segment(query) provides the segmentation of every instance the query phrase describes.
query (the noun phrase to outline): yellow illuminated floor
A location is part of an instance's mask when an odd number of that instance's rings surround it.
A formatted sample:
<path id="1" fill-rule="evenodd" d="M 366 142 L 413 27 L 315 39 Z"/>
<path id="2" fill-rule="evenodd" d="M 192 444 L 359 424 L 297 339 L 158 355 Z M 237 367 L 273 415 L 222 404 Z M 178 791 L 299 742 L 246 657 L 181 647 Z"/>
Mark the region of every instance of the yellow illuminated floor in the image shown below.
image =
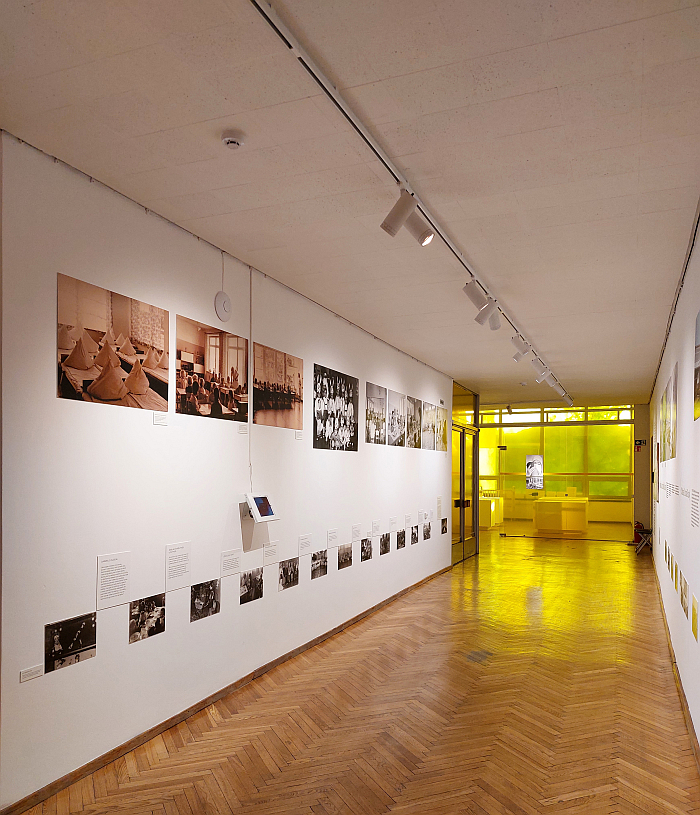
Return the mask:
<path id="1" fill-rule="evenodd" d="M 34 808 L 31 814 L 72 812 L 189 815 L 227 813 L 330 815 L 391 812 L 412 815 L 652 814 L 700 812 L 700 785 L 673 678 L 650 557 L 620 543 L 485 537 L 481 554 L 411 592 L 370 617 L 272 671 L 157 738 Z"/>

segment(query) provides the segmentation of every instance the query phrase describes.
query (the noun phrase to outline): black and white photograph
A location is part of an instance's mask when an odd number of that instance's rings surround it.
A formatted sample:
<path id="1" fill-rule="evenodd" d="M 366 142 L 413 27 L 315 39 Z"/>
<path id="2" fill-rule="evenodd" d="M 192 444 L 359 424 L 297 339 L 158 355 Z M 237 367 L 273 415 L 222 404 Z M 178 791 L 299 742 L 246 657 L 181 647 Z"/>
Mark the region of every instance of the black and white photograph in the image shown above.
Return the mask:
<path id="1" fill-rule="evenodd" d="M 435 426 L 436 410 L 435 406 L 427 402 L 423 402 L 422 431 L 422 449 L 429 450 L 435 450 Z"/>
<path id="2" fill-rule="evenodd" d="M 420 449 L 421 447 L 422 416 L 422 400 L 408 396 L 406 403 L 407 412 L 406 431 L 406 447 Z"/>
<path id="3" fill-rule="evenodd" d="M 96 612 L 45 625 L 45 674 L 86 660 L 96 656 Z"/>
<path id="4" fill-rule="evenodd" d="M 540 490 L 544 489 L 543 480 L 543 456 L 538 454 L 526 455 L 526 490 Z"/>
<path id="5" fill-rule="evenodd" d="M 368 382 L 367 381 L 366 386 L 365 442 L 375 444 L 386 444 L 386 421 L 387 389 Z"/>
<path id="6" fill-rule="evenodd" d="M 418 543 L 418 538 L 419 528 L 418 524 L 411 527 L 411 545 L 414 545 Z"/>
<path id="7" fill-rule="evenodd" d="M 220 588 L 221 580 L 218 578 L 198 584 L 191 585 L 190 623 L 220 613 Z"/>
<path id="8" fill-rule="evenodd" d="M 263 597 L 263 568 L 259 567 L 248 571 L 241 572 L 240 577 L 240 604 L 244 604 L 259 599 Z"/>
<path id="9" fill-rule="evenodd" d="M 299 557 L 290 558 L 290 559 L 279 561 L 279 586 L 278 590 L 281 591 L 298 585 L 299 581 Z"/>
<path id="10" fill-rule="evenodd" d="M 390 552 L 390 533 L 386 532 L 388 533 L 383 533 L 380 537 L 380 555 L 384 555 Z"/>
<path id="11" fill-rule="evenodd" d="M 169 316 L 165 310 L 65 275 L 57 274 L 57 335 L 58 397 L 68 399 L 166 412 L 168 408 L 169 348 Z"/>
<path id="12" fill-rule="evenodd" d="M 338 570 L 339 570 L 352 566 L 352 543 L 348 543 L 346 544 L 341 544 L 338 548 Z"/>
<path id="13" fill-rule="evenodd" d="M 176 327 L 176 413 L 241 422 L 248 422 L 248 343 L 247 339 L 195 321 L 177 314 Z"/>
<path id="14" fill-rule="evenodd" d="M 442 518 L 441 521 L 441 534 L 447 534 L 448 530 L 448 519 L 446 518 Z"/>
<path id="15" fill-rule="evenodd" d="M 373 554 L 372 545 L 372 538 L 365 538 L 361 540 L 361 561 L 363 562 L 372 559 Z"/>
<path id="16" fill-rule="evenodd" d="M 397 549 L 401 549 L 405 548 L 406 544 L 406 536 L 405 529 L 397 530 Z"/>
<path id="17" fill-rule="evenodd" d="M 436 409 L 435 432 L 435 449 L 438 451 L 447 452 L 448 425 L 448 414 L 447 409 L 438 406 Z"/>
<path id="18" fill-rule="evenodd" d="M 423 525 L 423 540 L 429 540 L 431 537 L 431 523 L 426 521 Z"/>
<path id="19" fill-rule="evenodd" d="M 299 430 L 303 430 L 303 360 L 299 358 L 270 347 L 254 343 L 253 348 L 253 422 L 257 424 Z"/>
<path id="20" fill-rule="evenodd" d="M 165 592 L 135 601 L 130 603 L 129 618 L 129 644 L 134 643 L 165 632 Z"/>
<path id="21" fill-rule="evenodd" d="M 407 399 L 405 395 L 391 390 L 388 391 L 388 442 L 390 446 L 406 446 L 406 429 Z"/>
<path id="22" fill-rule="evenodd" d="M 322 550 L 311 554 L 311 580 L 327 575 L 327 550 Z"/>
<path id="23" fill-rule="evenodd" d="M 314 364 L 314 434 L 313 447 L 319 449 L 350 451 L 358 451 L 358 426 L 359 382 L 357 378 Z"/>

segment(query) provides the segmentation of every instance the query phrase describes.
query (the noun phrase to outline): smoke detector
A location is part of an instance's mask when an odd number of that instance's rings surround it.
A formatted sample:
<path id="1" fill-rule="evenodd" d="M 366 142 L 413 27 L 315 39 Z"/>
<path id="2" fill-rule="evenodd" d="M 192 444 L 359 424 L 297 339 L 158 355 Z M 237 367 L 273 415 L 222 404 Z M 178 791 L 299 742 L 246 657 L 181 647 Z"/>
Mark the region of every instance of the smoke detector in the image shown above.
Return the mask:
<path id="1" fill-rule="evenodd" d="M 238 149 L 244 145 L 244 140 L 243 135 L 241 132 L 234 130 L 227 130 L 222 133 L 221 138 L 222 143 L 228 148 L 234 150 Z"/>

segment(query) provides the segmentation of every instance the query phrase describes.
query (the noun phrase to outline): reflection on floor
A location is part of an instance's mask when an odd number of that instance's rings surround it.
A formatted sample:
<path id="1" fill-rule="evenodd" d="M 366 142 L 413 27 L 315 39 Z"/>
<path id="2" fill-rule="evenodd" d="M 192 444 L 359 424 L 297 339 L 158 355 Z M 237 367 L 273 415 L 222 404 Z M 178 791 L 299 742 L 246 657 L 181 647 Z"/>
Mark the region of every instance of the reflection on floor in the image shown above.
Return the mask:
<path id="1" fill-rule="evenodd" d="M 30 812 L 147 813 L 193 815 L 197 813 L 289 813 L 311 815 L 394 812 L 403 815 L 484 815 L 693 813 L 700 809 L 700 784 L 675 687 L 649 552 L 637 556 L 624 543 L 485 537 L 480 554 L 399 599 L 373 615 L 283 665 L 50 799 Z"/>
<path id="2" fill-rule="evenodd" d="M 582 540 L 617 541 L 628 542 L 633 540 L 634 532 L 632 524 L 628 522 L 601 522 L 589 521 L 587 532 L 583 535 L 570 535 L 571 538 Z M 506 519 L 504 523 L 492 528 L 489 532 L 501 532 L 508 536 L 544 537 L 543 533 L 536 530 L 531 520 L 524 519 L 514 520 Z"/>

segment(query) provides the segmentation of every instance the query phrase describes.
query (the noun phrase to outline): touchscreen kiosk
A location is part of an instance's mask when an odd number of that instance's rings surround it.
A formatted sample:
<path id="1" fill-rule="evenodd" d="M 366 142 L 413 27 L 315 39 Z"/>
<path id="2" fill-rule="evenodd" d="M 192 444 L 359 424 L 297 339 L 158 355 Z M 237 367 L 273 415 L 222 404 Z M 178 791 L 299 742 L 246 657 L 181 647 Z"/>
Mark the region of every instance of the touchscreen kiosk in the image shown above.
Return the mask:
<path id="1" fill-rule="evenodd" d="M 246 494 L 247 501 L 252 517 L 256 523 L 267 522 L 280 519 L 274 510 L 268 496 L 263 494 L 252 494 Z"/>

